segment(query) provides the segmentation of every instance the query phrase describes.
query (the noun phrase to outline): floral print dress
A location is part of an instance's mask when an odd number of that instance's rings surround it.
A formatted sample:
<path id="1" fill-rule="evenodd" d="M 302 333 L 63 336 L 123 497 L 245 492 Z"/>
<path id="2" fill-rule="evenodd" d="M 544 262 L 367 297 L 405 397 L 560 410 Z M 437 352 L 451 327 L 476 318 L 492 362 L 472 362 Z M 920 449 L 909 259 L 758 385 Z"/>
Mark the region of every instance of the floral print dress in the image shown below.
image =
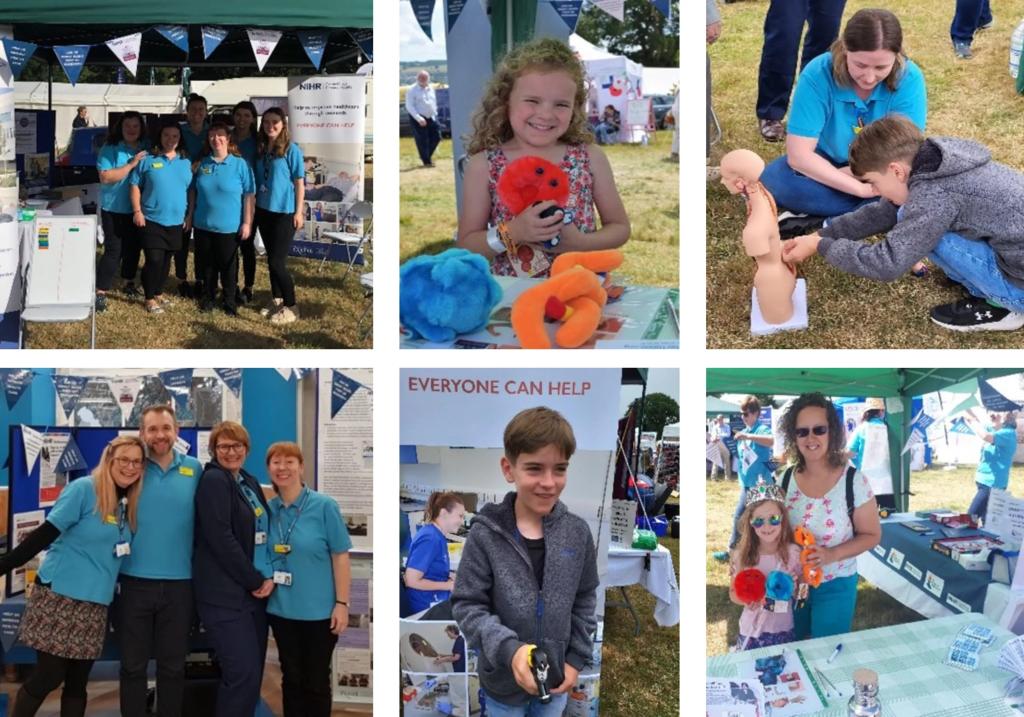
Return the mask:
<path id="1" fill-rule="evenodd" d="M 814 498 L 804 495 L 798 487 L 795 470 L 789 482 L 786 500 L 786 505 L 791 525 L 805 527 L 814 535 L 816 543 L 825 547 L 833 547 L 844 543 L 854 537 L 854 528 L 846 506 L 846 469 L 844 468 L 842 476 L 826 495 L 820 498 Z M 823 569 L 823 582 L 856 574 L 856 556 L 825 565 Z M 867 479 L 861 472 L 856 471 L 853 478 L 854 507 L 858 507 L 872 498 L 873 494 Z"/>
<path id="2" fill-rule="evenodd" d="M 559 167 L 567 174 L 569 181 L 569 198 L 566 206 L 574 211 L 574 223 L 581 232 L 588 233 L 596 231 L 596 218 L 593 199 L 593 178 L 587 146 L 583 144 L 568 144 Z M 509 161 L 502 149 L 498 147 L 487 151 L 489 174 L 488 186 L 491 199 L 490 225 L 495 226 L 500 222 L 509 222 L 515 217 L 497 194 L 497 183 Z M 507 254 L 503 253 L 492 259 L 491 270 L 494 275 L 517 276 Z M 549 274 L 549 269 L 537 274 L 537 278 L 546 278 Z M 549 261 L 553 261 L 555 254 L 546 252 Z"/>

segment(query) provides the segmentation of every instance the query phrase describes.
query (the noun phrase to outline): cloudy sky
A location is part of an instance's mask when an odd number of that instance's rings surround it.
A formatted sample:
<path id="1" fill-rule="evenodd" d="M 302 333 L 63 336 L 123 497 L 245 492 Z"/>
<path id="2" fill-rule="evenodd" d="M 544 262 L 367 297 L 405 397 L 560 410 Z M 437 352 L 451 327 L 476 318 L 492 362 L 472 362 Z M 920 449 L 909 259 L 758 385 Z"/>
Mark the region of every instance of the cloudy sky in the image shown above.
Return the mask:
<path id="1" fill-rule="evenodd" d="M 399 3 L 400 13 L 399 25 L 400 37 L 400 58 L 402 62 L 445 59 L 445 37 L 443 17 L 444 2 L 435 3 L 432 25 L 433 42 L 427 37 L 417 22 L 410 2 L 404 1 Z"/>

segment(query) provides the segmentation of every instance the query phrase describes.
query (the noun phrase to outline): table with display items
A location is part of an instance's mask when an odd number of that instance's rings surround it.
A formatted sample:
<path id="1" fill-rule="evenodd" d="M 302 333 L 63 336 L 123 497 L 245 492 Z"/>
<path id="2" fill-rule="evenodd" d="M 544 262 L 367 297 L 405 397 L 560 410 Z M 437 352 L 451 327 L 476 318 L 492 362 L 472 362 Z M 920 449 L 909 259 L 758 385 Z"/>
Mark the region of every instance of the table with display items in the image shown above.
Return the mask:
<path id="1" fill-rule="evenodd" d="M 670 627 L 679 623 L 679 593 L 670 551 L 660 544 L 655 551 L 640 550 L 612 544 L 608 552 L 608 567 L 603 586 L 608 589 L 618 587 L 623 598 L 622 602 L 610 602 L 605 605 L 626 607 L 634 617 L 634 634 L 640 634 L 639 620 L 624 590 L 626 586 L 639 584 L 655 598 L 654 619 L 659 626 Z"/>

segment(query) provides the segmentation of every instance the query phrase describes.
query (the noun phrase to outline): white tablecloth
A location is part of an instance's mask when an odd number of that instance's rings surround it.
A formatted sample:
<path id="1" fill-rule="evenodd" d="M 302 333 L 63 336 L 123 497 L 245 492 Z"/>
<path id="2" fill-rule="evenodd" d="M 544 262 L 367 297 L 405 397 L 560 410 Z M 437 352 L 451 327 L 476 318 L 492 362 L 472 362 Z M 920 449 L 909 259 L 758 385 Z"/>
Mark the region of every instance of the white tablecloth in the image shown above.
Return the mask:
<path id="1" fill-rule="evenodd" d="M 608 587 L 626 586 L 636 584 L 642 585 L 656 600 L 654 616 L 658 625 L 668 627 L 679 623 L 679 593 L 670 551 L 660 544 L 655 551 L 636 550 L 613 545 L 609 548 L 608 559 L 608 570 L 604 584 Z M 647 554 L 651 557 L 649 570 L 644 571 L 644 558 Z"/>

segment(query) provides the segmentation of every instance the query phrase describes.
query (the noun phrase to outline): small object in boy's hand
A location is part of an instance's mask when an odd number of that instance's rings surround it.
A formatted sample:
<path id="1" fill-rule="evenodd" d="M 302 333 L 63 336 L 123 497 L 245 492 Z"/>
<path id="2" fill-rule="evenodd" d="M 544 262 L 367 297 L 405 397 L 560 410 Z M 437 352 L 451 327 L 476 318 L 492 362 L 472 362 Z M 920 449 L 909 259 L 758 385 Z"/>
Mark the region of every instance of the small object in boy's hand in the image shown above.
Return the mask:
<path id="1" fill-rule="evenodd" d="M 928 269 L 927 265 L 923 262 L 918 262 L 911 268 L 911 272 L 914 277 L 921 278 L 925 277 L 928 273 Z"/>

